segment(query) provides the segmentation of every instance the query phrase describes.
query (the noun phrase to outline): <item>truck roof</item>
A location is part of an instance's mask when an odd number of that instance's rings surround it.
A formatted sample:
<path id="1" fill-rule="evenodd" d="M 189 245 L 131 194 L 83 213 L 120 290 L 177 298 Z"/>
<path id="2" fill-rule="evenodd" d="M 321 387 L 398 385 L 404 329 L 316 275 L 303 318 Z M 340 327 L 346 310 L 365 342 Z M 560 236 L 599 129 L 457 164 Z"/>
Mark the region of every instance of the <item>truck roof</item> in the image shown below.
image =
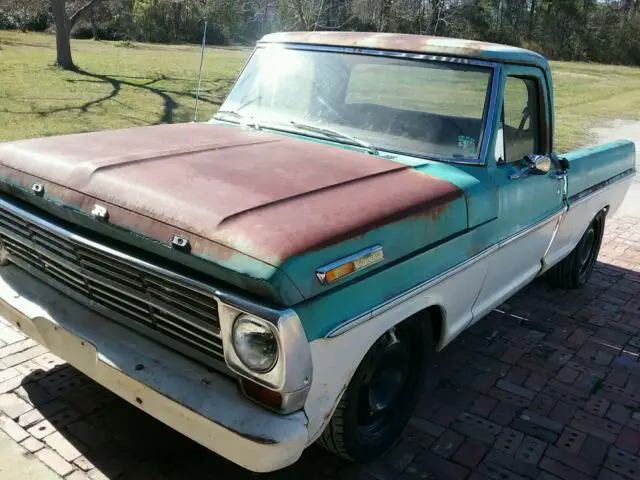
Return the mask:
<path id="1" fill-rule="evenodd" d="M 545 57 L 532 51 L 516 47 L 471 40 L 432 36 L 388 33 L 346 32 L 326 32 L 284 32 L 269 34 L 263 37 L 259 43 L 280 43 L 303 44 L 366 49 L 373 49 L 471 58 L 488 61 L 525 64 L 547 69 L 548 63 Z"/>

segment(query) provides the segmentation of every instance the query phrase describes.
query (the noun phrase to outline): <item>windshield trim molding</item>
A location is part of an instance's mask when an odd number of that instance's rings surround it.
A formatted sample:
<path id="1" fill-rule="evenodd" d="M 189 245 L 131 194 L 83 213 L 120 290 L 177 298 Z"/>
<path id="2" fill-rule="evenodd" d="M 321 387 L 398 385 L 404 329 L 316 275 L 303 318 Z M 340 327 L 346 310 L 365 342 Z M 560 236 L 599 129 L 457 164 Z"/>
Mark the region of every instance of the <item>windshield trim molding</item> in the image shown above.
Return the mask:
<path id="1" fill-rule="evenodd" d="M 489 151 L 492 134 L 491 128 L 497 107 L 498 92 L 500 83 L 499 63 L 460 56 L 445 56 L 429 54 L 377 49 L 360 48 L 344 46 L 332 46 L 316 44 L 284 43 L 258 42 L 254 51 L 250 56 L 247 64 L 257 49 L 282 48 L 297 50 L 320 51 L 338 53 L 354 54 L 427 61 L 477 66 L 491 69 L 490 83 L 488 90 L 488 104 L 485 108 L 481 133 L 480 151 L 478 157 L 464 157 L 449 155 L 436 155 L 414 151 L 408 151 L 396 149 L 391 149 L 381 146 L 375 146 L 378 150 L 398 153 L 418 158 L 433 158 L 437 157 L 439 161 L 455 164 L 482 166 L 487 165 L 487 156 Z"/>

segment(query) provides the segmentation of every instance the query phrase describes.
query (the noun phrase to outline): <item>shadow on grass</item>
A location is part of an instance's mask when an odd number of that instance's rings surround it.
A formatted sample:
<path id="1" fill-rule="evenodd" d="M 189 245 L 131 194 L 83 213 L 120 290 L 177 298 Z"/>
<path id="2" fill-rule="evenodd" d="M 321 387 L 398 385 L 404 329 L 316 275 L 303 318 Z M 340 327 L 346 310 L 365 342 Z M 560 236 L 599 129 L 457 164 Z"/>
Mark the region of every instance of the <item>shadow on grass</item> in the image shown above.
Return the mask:
<path id="1" fill-rule="evenodd" d="M 173 119 L 173 113 L 178 104 L 169 93 L 189 96 L 189 92 L 177 92 L 167 90 L 152 86 L 157 82 L 170 79 L 162 75 L 143 83 L 138 83 L 115 76 L 94 73 L 84 70 L 78 69 L 75 73 L 110 84 L 112 89 L 108 94 L 102 97 L 86 102 L 79 107 L 80 111 L 86 112 L 92 107 L 108 101 L 116 97 L 121 91 L 123 85 L 146 91 L 154 94 L 160 97 L 163 102 L 163 114 L 156 123 L 172 123 Z M 69 82 L 80 82 L 85 80 L 70 79 Z"/>
<path id="2" fill-rule="evenodd" d="M 15 47 L 30 47 L 50 49 L 52 48 L 50 45 L 33 43 L 15 41 L 11 40 L 0 40 L 0 46 L 3 45 Z"/>
<path id="3" fill-rule="evenodd" d="M 168 81 L 176 81 L 181 79 L 160 75 L 141 83 L 132 81 L 148 77 L 121 76 L 96 73 L 81 69 L 72 71 L 81 78 L 70 78 L 65 81 L 72 83 L 86 82 L 107 84 L 112 88 L 106 95 L 87 101 L 79 105 L 71 105 L 47 109 L 34 109 L 28 112 L 21 112 L 4 110 L 5 113 L 28 115 L 35 114 L 44 117 L 58 113 L 76 111 L 81 114 L 87 113 L 92 108 L 113 100 L 121 93 L 123 86 L 154 94 L 162 100 L 163 104 L 162 114 L 154 124 L 171 123 L 175 121 L 186 121 L 188 118 L 175 118 L 175 109 L 180 106 L 176 98 L 189 99 L 195 100 L 196 96 L 194 92 L 178 90 L 156 86 L 157 82 Z M 200 102 L 219 106 L 222 102 L 216 98 L 223 98 L 233 82 L 231 79 L 218 79 L 215 83 L 215 87 L 210 89 L 202 89 L 200 96 Z"/>
<path id="4" fill-rule="evenodd" d="M 109 479 L 117 477 L 124 480 L 148 478 L 156 480 L 169 479 L 210 478 L 250 479 L 258 476 L 241 468 L 181 435 L 105 389 L 67 364 L 46 371 L 36 370 L 24 378 L 22 387 L 36 408 L 54 429 L 46 423 L 24 426 L 34 435 L 47 436 L 57 430 L 93 465 Z M 425 388 L 416 415 L 423 416 L 429 414 L 428 405 L 446 405 L 457 412 L 468 411 L 480 395 L 474 383 L 479 375 L 501 377 L 500 369 L 518 368 L 498 360 L 508 348 L 523 349 L 528 357 L 544 360 L 544 365 L 551 365 L 552 343 L 558 344 L 557 350 L 574 357 L 578 348 L 565 340 L 576 329 L 614 328 L 629 337 L 638 333 L 639 327 L 612 322 L 609 326 L 599 315 L 585 315 L 590 302 L 606 301 L 619 288 L 618 295 L 640 296 L 640 273 L 600 262 L 589 283 L 582 290 L 553 290 L 545 279 L 538 279 L 502 306 L 482 320 L 474 325 L 434 358 L 427 371 Z M 309 447 L 295 464 L 281 471 L 259 476 L 271 479 L 372 478 L 367 474 L 373 471 L 399 475 L 410 463 L 439 478 L 438 471 L 431 472 L 429 464 L 422 464 L 420 458 L 430 458 L 429 447 L 435 440 L 419 426 L 425 421 L 420 419 L 407 427 L 398 446 L 378 462 L 368 465 L 357 465 L 341 460 L 316 446 Z M 517 420 L 530 402 L 508 406 L 495 421 L 507 426 L 513 418 Z M 550 379 L 566 360 L 555 362 L 555 370 L 547 372 Z M 595 388 L 600 377 L 588 374 Z M 610 368 L 623 370 L 621 363 L 614 361 Z M 609 344 L 609 351 L 618 348 Z M 558 337 L 558 330 L 565 332 Z"/>

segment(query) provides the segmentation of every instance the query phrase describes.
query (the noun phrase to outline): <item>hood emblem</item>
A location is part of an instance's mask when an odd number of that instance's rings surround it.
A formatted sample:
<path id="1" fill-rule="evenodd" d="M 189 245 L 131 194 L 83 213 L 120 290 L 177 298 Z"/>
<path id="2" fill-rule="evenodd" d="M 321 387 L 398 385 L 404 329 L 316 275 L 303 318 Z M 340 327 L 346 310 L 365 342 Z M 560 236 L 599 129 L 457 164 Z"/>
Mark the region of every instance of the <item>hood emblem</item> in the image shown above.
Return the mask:
<path id="1" fill-rule="evenodd" d="M 91 214 L 94 218 L 98 220 L 107 221 L 109 218 L 109 213 L 106 207 L 96 204 L 93 208 L 91 212 Z"/>
<path id="2" fill-rule="evenodd" d="M 45 189 L 43 184 L 39 183 L 34 183 L 31 188 L 32 193 L 38 197 L 42 197 L 44 195 Z"/>
<path id="3" fill-rule="evenodd" d="M 190 253 L 191 247 L 189 240 L 174 234 L 171 240 L 171 245 L 173 249 L 178 250 L 185 253 Z"/>

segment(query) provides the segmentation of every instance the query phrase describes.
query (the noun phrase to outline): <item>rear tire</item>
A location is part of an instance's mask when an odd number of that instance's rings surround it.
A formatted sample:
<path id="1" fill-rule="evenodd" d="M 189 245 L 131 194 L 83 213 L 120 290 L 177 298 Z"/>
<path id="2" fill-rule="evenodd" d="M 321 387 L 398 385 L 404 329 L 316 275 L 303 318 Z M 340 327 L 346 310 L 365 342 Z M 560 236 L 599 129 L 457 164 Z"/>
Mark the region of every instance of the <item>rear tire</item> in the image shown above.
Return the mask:
<path id="1" fill-rule="evenodd" d="M 420 395 L 429 358 L 434 350 L 434 343 L 431 325 L 428 318 L 423 315 L 408 319 L 385 333 L 369 350 L 358 367 L 325 430 L 318 440 L 318 444 L 335 454 L 350 461 L 368 461 L 379 457 L 396 443 L 415 408 Z"/>
<path id="2" fill-rule="evenodd" d="M 550 270 L 547 275 L 552 285 L 556 287 L 568 289 L 576 289 L 581 287 L 586 284 L 593 272 L 602 242 L 605 224 L 605 213 L 601 210 L 592 221 L 576 247 L 568 256 Z"/>

